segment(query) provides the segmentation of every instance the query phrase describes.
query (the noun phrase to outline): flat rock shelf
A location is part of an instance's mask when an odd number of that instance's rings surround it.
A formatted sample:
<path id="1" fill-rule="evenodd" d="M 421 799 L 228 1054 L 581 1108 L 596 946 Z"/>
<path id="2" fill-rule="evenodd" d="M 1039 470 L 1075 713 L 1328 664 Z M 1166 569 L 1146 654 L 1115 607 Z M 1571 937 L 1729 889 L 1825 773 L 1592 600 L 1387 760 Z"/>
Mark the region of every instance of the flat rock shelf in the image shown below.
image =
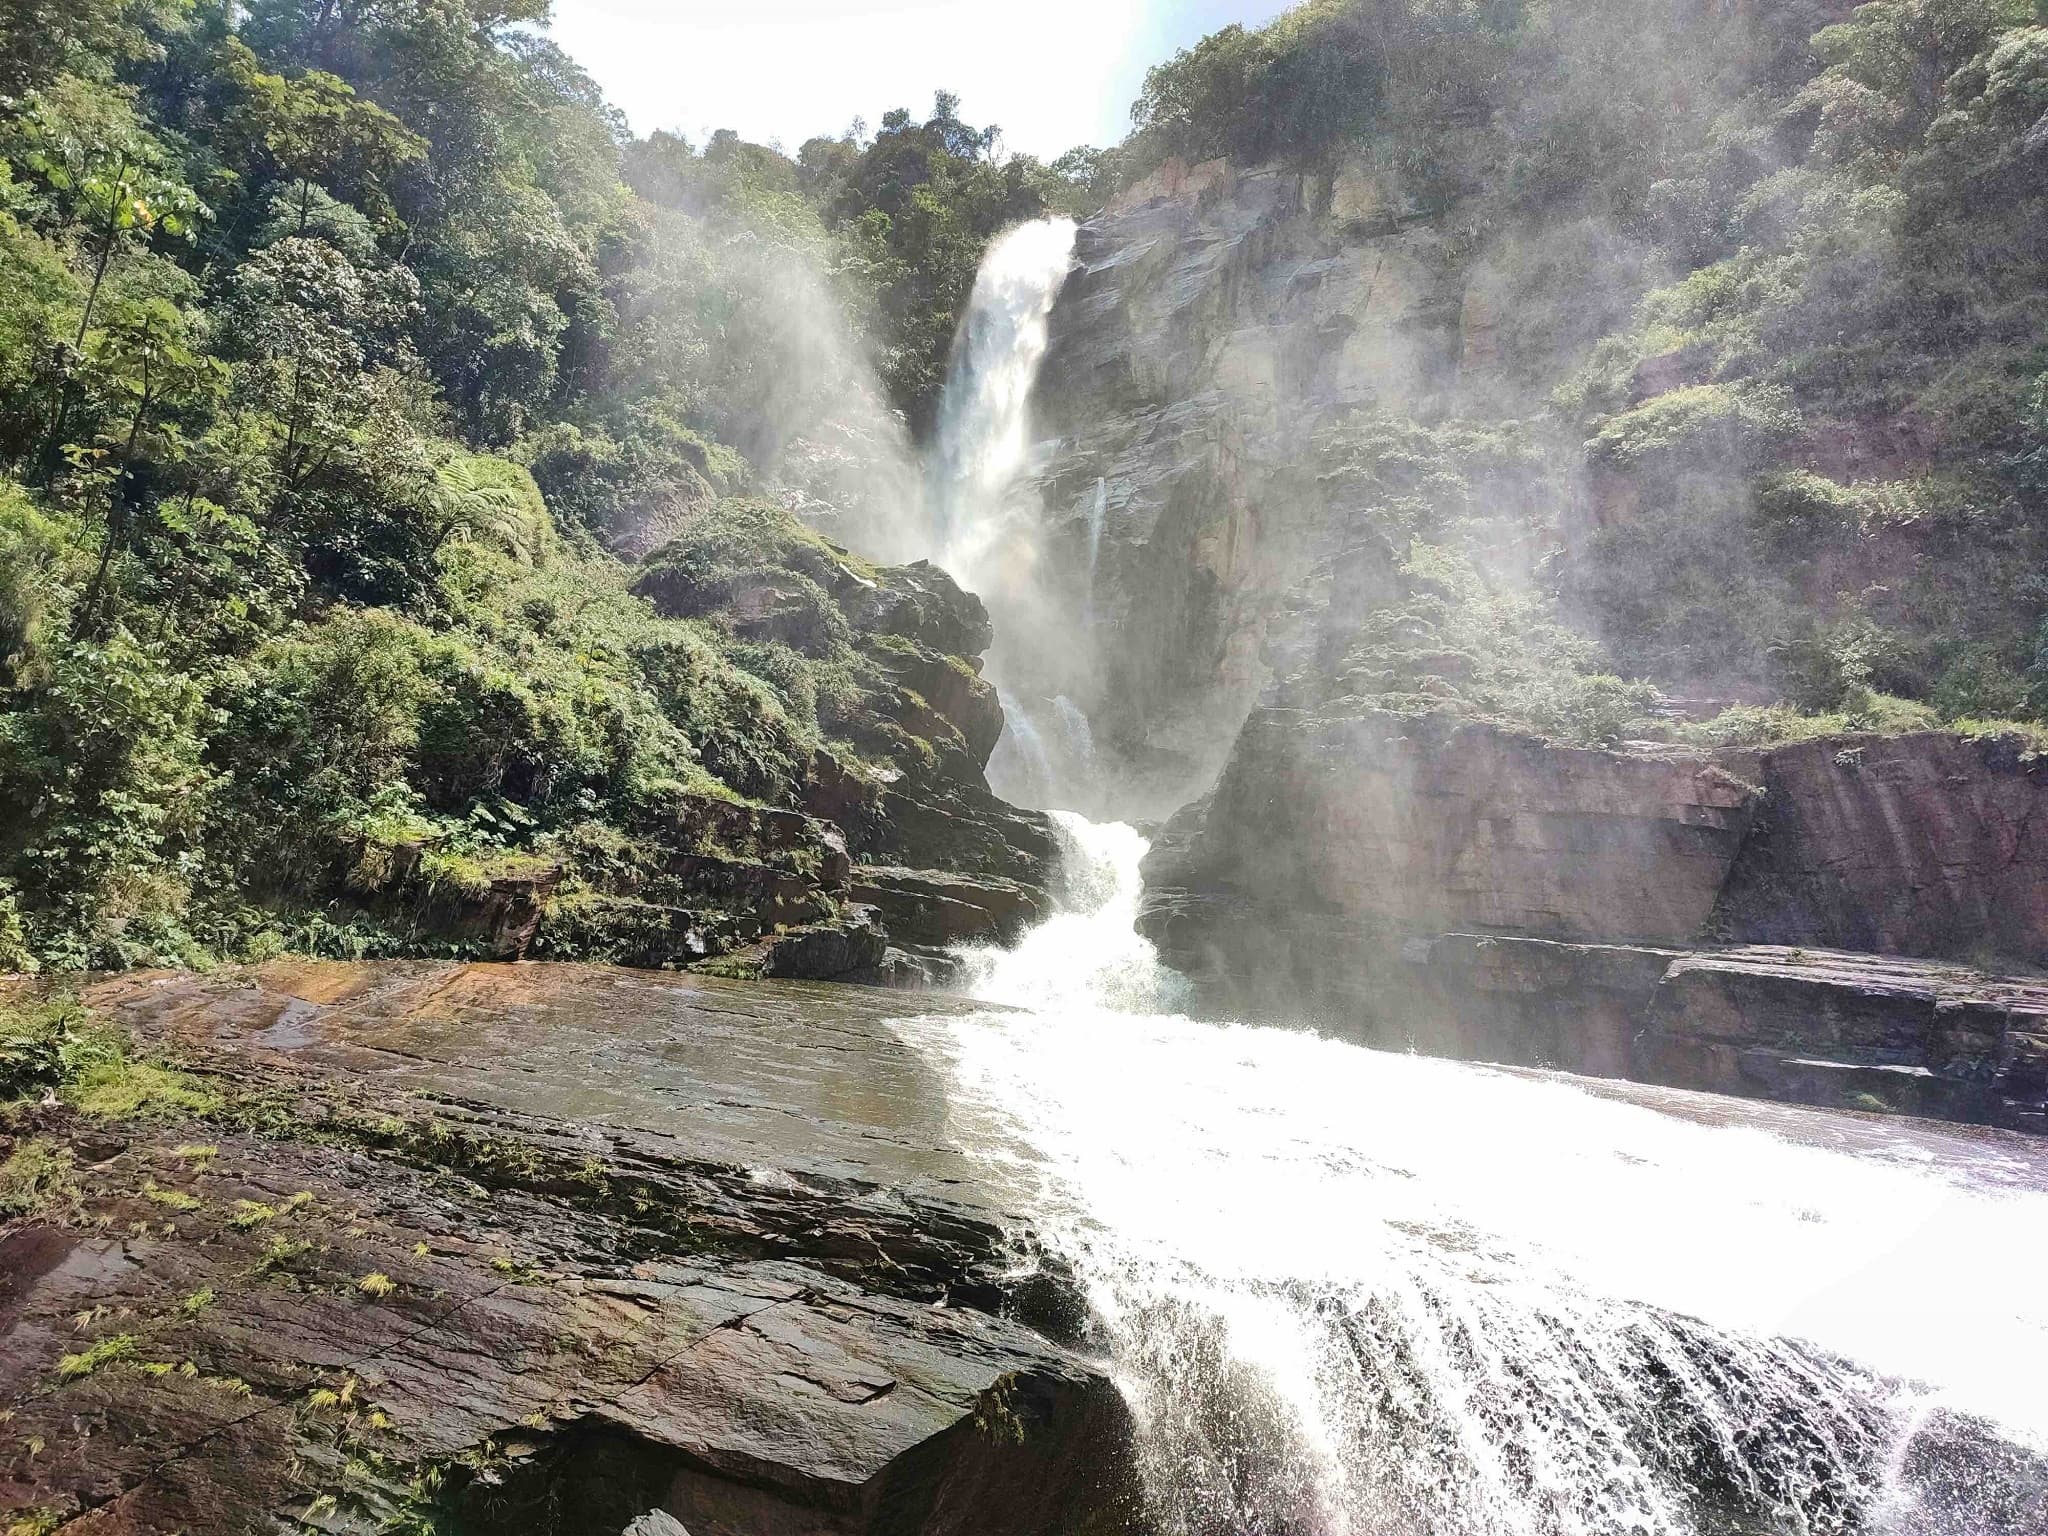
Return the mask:
<path id="1" fill-rule="evenodd" d="M 0 1229 L 0 1516 L 79 1533 L 282 1530 L 618 1531 L 658 1510 L 696 1536 L 756 1532 L 1105 1532 L 1132 1528 L 1125 1407 L 1097 1363 L 1052 1337 L 1073 1337 L 1083 1311 L 1070 1285 L 1005 1213 L 1012 1205 L 948 1140 L 942 1088 L 886 1025 L 904 999 L 859 988 L 737 982 L 576 966 L 292 963 L 214 975 L 132 974 L 90 988 L 84 1002 L 194 1075 L 217 1103 L 200 1113 L 89 1120 L 53 1101 L 20 1115 L 5 1136 L 55 1149 L 63 1195 Z"/>

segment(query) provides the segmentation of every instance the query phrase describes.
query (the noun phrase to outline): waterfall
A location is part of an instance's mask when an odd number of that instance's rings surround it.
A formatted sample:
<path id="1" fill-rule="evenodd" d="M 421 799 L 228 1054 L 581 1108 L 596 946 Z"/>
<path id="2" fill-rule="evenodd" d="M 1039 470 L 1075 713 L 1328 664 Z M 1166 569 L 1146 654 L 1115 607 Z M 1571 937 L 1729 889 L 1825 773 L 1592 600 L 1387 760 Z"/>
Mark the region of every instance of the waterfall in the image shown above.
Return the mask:
<path id="1" fill-rule="evenodd" d="M 995 241 L 984 257 L 940 404 L 935 470 L 939 562 L 972 590 L 989 578 L 1008 575 L 1018 542 L 1035 545 L 1036 517 L 1014 515 L 1006 502 L 1027 462 L 1029 446 L 1029 398 L 1048 344 L 1051 310 L 1071 265 L 1076 226 L 1070 219 L 1047 219 L 1019 225 Z"/>
<path id="2" fill-rule="evenodd" d="M 987 767 L 991 783 L 1004 786 L 1004 797 L 1017 804 L 1044 805 L 1057 779 L 1050 751 L 1032 715 L 1012 693 L 998 685 L 998 699 L 1004 715 L 1004 728 Z"/>
<path id="3" fill-rule="evenodd" d="M 1148 846 L 1138 833 L 1124 825 L 1099 826 L 1072 812 L 1051 812 L 1062 847 L 1060 910 L 1009 950 L 973 946 L 959 952 L 967 967 L 965 986 L 975 997 L 1016 1007 L 1059 1012 L 1150 1014 L 1179 1000 L 1181 979 L 1160 963 L 1152 945 L 1134 930 L 1140 891 L 1139 864 Z"/>
<path id="4" fill-rule="evenodd" d="M 1199 1023 L 1176 1015 L 1172 980 L 1133 928 L 1145 842 L 1133 829 L 1058 817 L 1071 872 L 1061 911 L 1007 952 L 972 955 L 971 988 L 1002 1011 L 903 1021 L 904 1036 L 950 1076 L 957 1135 L 1029 1190 L 1033 1227 L 1076 1267 L 1140 1430 L 1140 1467 L 1159 1529 L 1187 1536 L 2040 1536 L 2048 1516 L 2048 1147 L 2028 1138 L 1846 1116 L 1368 1050 L 1301 1031 Z"/>
<path id="5" fill-rule="evenodd" d="M 899 1020 L 902 1036 L 947 1076 L 957 1139 L 1023 1195 L 1033 1228 L 1073 1266 L 1134 1417 L 1151 1520 L 1165 1536 L 2039 1536 L 2048 1531 L 2048 1145 L 2004 1133 L 1970 1133 L 1374 1051 L 1300 1031 L 1195 1022 L 1179 1015 L 1181 985 L 1135 928 L 1146 842 L 1136 830 L 1055 812 L 1065 858 L 1059 910 L 1010 949 L 963 950 L 966 990 L 999 1009 Z M 989 773 L 1000 793 L 1024 803 L 1071 806 L 1091 799 L 1097 772 L 1091 724 L 1062 683 L 1074 670 L 1075 607 L 1042 590 L 1039 508 L 1027 490 L 1030 394 L 1075 232 L 1057 221 L 1017 229 L 988 253 L 947 386 L 936 467 L 942 562 L 989 603 L 998 628 L 990 663 L 1009 724 Z M 1108 497 L 1099 482 L 1088 528 L 1089 605 Z"/>
<path id="6" fill-rule="evenodd" d="M 997 629 L 987 673 L 1004 693 L 1006 730 L 988 767 L 996 791 L 1017 803 L 1042 806 L 1067 803 L 1075 794 L 1071 720 L 1042 717 L 1056 692 L 1044 680 L 1059 677 L 1084 640 L 1065 594 L 1047 589 L 1042 569 L 1043 510 L 1026 482 L 1031 450 L 1030 397 L 1047 349 L 1052 308 L 1071 267 L 1076 227 L 1070 219 L 1048 219 L 1020 225 L 995 241 L 984 257 L 941 400 L 932 468 L 936 561 L 989 605 Z"/>

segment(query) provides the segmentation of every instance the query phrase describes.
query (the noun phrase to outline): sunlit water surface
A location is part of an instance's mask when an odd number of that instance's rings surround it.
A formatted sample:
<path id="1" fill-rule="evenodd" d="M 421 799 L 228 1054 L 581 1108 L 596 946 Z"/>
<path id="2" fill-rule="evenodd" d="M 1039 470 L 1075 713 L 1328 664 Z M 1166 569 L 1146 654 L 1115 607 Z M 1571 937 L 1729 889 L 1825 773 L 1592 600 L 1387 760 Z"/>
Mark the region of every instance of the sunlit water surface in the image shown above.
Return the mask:
<path id="1" fill-rule="evenodd" d="M 2048 1153 L 2024 1138 L 1765 1106 L 1379 1052 L 1305 1032 L 1204 1023 L 1178 1016 L 1170 978 L 1132 928 L 1144 842 L 1132 829 L 1061 817 L 1074 882 L 1064 909 L 1011 951 L 971 954 L 973 993 L 1008 1008 L 896 1026 L 951 1079 L 958 1139 L 1025 1196 L 1035 1228 L 1077 1267 L 1139 1423 L 1147 1485 L 1161 1524 L 1174 1531 L 1363 1533 L 2048 1532 Z"/>

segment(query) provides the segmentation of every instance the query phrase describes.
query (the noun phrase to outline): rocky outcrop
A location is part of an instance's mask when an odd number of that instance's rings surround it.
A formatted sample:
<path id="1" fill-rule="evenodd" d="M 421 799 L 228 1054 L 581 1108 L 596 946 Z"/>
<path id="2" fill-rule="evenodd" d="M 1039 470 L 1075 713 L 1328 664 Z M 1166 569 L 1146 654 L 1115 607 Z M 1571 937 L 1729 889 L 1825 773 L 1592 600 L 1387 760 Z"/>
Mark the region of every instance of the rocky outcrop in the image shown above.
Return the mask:
<path id="1" fill-rule="evenodd" d="M 1491 935 L 1453 934 L 1409 943 L 1382 983 L 1403 1005 L 1364 1026 L 1381 1044 L 1804 1104 L 1904 1113 L 2048 1133 L 2048 979 L 1998 975 L 1959 965 L 1833 950 L 1746 946 L 1703 951 L 1583 944 Z"/>
<path id="2" fill-rule="evenodd" d="M 1229 738 L 1266 683 L 1268 636 L 1304 571 L 1321 555 L 1333 518 L 1314 440 L 1325 424 L 1384 394 L 1447 379 L 1456 371 L 1459 279 L 1455 254 L 1394 188 L 1354 166 L 1343 180 L 1345 216 L 1333 216 L 1334 188 L 1273 168 L 1242 170 L 1218 163 L 1192 169 L 1171 165 L 1079 230 L 1075 270 L 1059 297 L 1033 415 L 1046 442 L 1039 483 L 1060 590 L 1073 596 L 1071 622 L 1093 645 L 1049 649 L 1041 675 L 1018 680 L 1020 691 L 1072 697 L 1090 719 L 1123 814 L 1162 815 L 1212 783 Z"/>
<path id="3" fill-rule="evenodd" d="M 941 946 L 1016 935 L 1020 914 L 1042 912 L 1059 851 L 1045 816 L 1005 804 L 990 791 L 984 772 L 1005 720 L 977 659 L 992 641 L 984 605 L 929 563 L 878 569 L 808 533 L 780 510 L 748 504 L 650 556 L 637 589 L 664 614 L 723 627 L 737 640 L 787 657 L 786 666 L 822 670 L 834 695 L 819 707 L 831 739 L 812 749 L 786 807 L 756 805 L 705 793 L 678 792 L 646 807 L 626 837 L 561 840 L 508 877 L 487 872 L 472 890 L 435 886 L 416 898 L 409 870 L 394 871 L 394 902 L 447 953 L 502 958 L 580 959 L 657 968 L 708 968 L 723 974 L 922 985 L 951 974 Z M 891 874 L 852 880 L 853 860 Z"/>
<path id="4" fill-rule="evenodd" d="M 1775 750 L 1765 758 L 1763 811 L 1722 901 L 1721 927 L 1732 936 L 1767 943 L 1828 945 L 1898 954 L 1939 956 L 2002 955 L 2048 967 L 2048 766 L 2016 738 L 1969 739 L 1935 732 L 1903 736 L 1812 741 Z"/>
<path id="5" fill-rule="evenodd" d="M 1483 1059 L 1545 1064 L 1685 1086 L 2041 1128 L 2040 986 L 1903 955 L 2048 968 L 2048 877 L 2030 839 L 2037 814 L 2048 809 L 2048 769 L 2011 740 L 1942 735 L 1833 738 L 1759 752 L 1571 749 L 1449 717 L 1263 709 L 1246 724 L 1215 792 L 1168 823 L 1147 862 L 1142 924 L 1168 962 L 1193 976 L 1212 1012 L 1314 1020 L 1385 1044 Z"/>
<path id="6" fill-rule="evenodd" d="M 100 1023 L 163 1061 L 126 1102 L 86 1099 L 65 1085 L 0 1128 L 0 1467 L 0 1515 L 21 1529 L 123 1532 L 433 1529 L 610 1536 L 631 1526 L 712 1536 L 759 1533 L 1107 1533 L 1137 1528 L 1124 1453 L 1130 1426 L 1117 1393 L 1091 1361 L 1029 1326 L 1071 1330 L 1080 1312 L 1070 1289 L 1009 1236 L 1004 1200 L 950 1144 L 939 1086 L 885 1028 L 882 999 L 594 968 L 284 965 L 242 975 L 130 975 L 87 994 Z"/>
<path id="7" fill-rule="evenodd" d="M 883 915 L 892 936 L 908 943 L 942 947 L 987 937 L 1007 943 L 1016 941 L 1030 927 L 1050 915 L 1051 903 L 1042 890 L 996 877 L 970 878 L 936 871 L 870 866 L 857 870 L 853 890 L 857 899 L 873 904 Z"/>
<path id="8" fill-rule="evenodd" d="M 1648 748 L 1627 752 L 1558 749 L 1528 737 L 1444 716 L 1328 716 L 1278 709 L 1257 711 L 1245 726 L 1204 816 L 1188 884 L 1225 887 L 1253 906 L 1296 905 L 1374 924 L 1440 931 L 1471 926 L 1555 937 L 1682 943 L 1704 927 L 1749 827 L 1758 794 L 1754 759 Z M 1159 880 L 1174 884 L 1161 861 Z"/>
<path id="9" fill-rule="evenodd" d="M 1964 967 L 1838 951 L 1749 947 L 1679 957 L 1668 966 L 1649 1002 L 1643 1031 L 1635 1043 L 1637 1069 L 1649 1080 L 1798 1102 L 1869 1107 L 2048 1132 L 2048 979 L 1996 977 Z"/>

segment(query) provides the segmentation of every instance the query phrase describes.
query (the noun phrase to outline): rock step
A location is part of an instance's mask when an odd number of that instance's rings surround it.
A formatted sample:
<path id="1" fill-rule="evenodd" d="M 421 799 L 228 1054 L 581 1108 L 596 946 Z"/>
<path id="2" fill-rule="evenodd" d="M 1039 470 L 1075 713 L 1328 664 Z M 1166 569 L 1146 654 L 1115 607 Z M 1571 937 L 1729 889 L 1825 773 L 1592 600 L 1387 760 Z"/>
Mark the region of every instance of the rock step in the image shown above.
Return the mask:
<path id="1" fill-rule="evenodd" d="M 1661 1082 L 1673 1086 L 1847 1108 L 1879 1109 L 2039 1131 L 2048 1112 L 2048 978 L 1985 972 L 1955 963 L 1781 946 L 1745 946 L 1703 951 L 1561 942 L 1502 935 L 1448 934 L 1399 946 L 1420 1006 L 1421 1026 L 1458 1041 L 1461 1054 Z"/>
<path id="2" fill-rule="evenodd" d="M 938 947 L 984 940 L 1009 943 L 1050 914 L 1051 903 L 1043 891 L 1000 876 L 972 876 L 935 870 L 871 865 L 855 867 L 850 890 L 855 899 L 879 908 L 892 939 L 900 943 Z"/>
<path id="3" fill-rule="evenodd" d="M 837 918 L 770 935 L 704 963 L 707 968 L 720 975 L 749 979 L 820 980 L 861 980 L 880 969 L 889 950 L 888 935 L 874 906 L 849 905 Z"/>
<path id="4" fill-rule="evenodd" d="M 586 894 L 558 898 L 543 912 L 528 952 L 535 959 L 588 959 L 651 969 L 678 969 L 716 956 L 757 939 L 764 925 L 751 915 L 646 900 L 639 897 Z"/>

